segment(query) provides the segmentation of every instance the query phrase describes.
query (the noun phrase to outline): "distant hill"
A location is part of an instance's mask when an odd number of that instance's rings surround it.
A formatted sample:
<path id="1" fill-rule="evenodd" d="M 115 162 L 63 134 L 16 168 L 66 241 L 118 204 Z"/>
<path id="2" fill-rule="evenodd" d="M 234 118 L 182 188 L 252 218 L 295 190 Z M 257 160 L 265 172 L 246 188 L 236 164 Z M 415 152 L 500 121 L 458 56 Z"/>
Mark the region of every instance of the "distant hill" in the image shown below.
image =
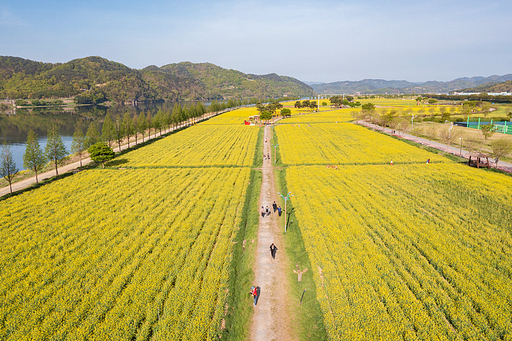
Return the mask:
<path id="1" fill-rule="evenodd" d="M 461 92 L 470 93 L 474 92 L 485 93 L 498 93 L 505 92 L 512 93 L 512 80 L 511 80 L 499 83 L 495 82 L 487 83 L 475 87 L 462 89 Z"/>
<path id="2" fill-rule="evenodd" d="M 207 96 L 215 98 L 218 97 L 224 98 L 231 97 L 268 97 L 297 96 L 301 95 L 310 96 L 314 94 L 313 88 L 294 78 L 285 76 L 280 76 L 274 73 L 265 75 L 246 74 L 232 69 L 225 69 L 210 63 L 197 63 L 183 62 L 181 63 L 164 65 L 160 69 L 161 71 L 174 76 L 189 79 L 195 79 L 204 84 Z"/>
<path id="3" fill-rule="evenodd" d="M 66 63 L 41 63 L 17 57 L 0 56 L 0 98 L 60 98 L 80 95 L 80 99 L 83 103 L 108 101 L 121 102 L 139 102 L 183 99 L 187 100 L 202 99 L 221 99 L 249 97 L 311 96 L 315 93 L 311 87 L 293 78 L 274 74 L 264 75 L 251 75 L 233 70 L 228 70 L 210 63 L 195 64 L 188 62 L 166 65 L 160 68 L 156 66 L 149 66 L 141 70 L 132 69 L 122 64 L 99 57 L 89 57 L 73 60 Z"/>
<path id="4" fill-rule="evenodd" d="M 311 85 L 315 92 L 322 94 L 354 94 L 358 93 L 363 94 L 413 94 L 436 93 L 448 93 L 452 91 L 481 85 L 512 80 L 512 74 L 502 76 L 460 78 L 446 82 L 431 81 L 420 83 L 416 83 L 400 80 L 395 80 L 389 81 L 378 79 L 367 79 L 359 81 L 347 81 L 330 83 L 314 84 Z"/>

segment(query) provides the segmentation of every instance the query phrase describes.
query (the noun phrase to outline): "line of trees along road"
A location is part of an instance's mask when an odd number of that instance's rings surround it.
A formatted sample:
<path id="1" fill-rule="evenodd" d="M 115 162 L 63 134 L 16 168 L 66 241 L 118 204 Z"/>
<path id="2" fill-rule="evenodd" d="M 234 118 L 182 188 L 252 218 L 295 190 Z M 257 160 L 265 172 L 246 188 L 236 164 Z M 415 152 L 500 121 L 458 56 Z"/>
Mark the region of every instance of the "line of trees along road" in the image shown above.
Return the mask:
<path id="1" fill-rule="evenodd" d="M 153 117 L 150 111 L 132 116 L 127 112 L 121 117 L 113 119 L 109 113 L 105 116 L 101 132 L 98 129 L 98 122 L 92 121 L 89 125 L 85 134 L 80 123 L 76 125 L 70 152 L 78 157 L 82 167 L 82 159 L 88 154 L 89 148 L 99 143 L 103 144 L 112 151 L 110 159 L 114 155 L 112 149 L 116 144 L 120 152 L 123 142 L 126 142 L 130 148 L 130 139 L 135 138 L 135 144 L 139 144 L 139 137 L 144 143 L 147 138 L 169 129 L 173 130 L 194 124 L 200 120 L 205 114 L 219 112 L 239 105 L 239 101 L 231 100 L 224 103 L 214 101 L 207 108 L 202 102 L 182 108 L 177 102 L 171 110 L 159 110 Z M 26 169 L 33 172 L 38 184 L 38 175 L 50 162 L 58 176 L 58 168 L 71 158 L 59 134 L 59 129 L 57 125 L 52 125 L 48 130 L 48 137 L 46 146 L 44 150 L 40 147 L 35 131 L 30 130 L 28 134 L 25 152 L 23 156 L 23 164 Z M 5 144 L 0 155 L 1 177 L 5 178 L 10 186 L 19 173 L 9 147 Z M 93 159 L 93 161 L 104 163 L 104 159 L 97 161 Z M 93 149 L 98 150 L 99 146 Z"/>

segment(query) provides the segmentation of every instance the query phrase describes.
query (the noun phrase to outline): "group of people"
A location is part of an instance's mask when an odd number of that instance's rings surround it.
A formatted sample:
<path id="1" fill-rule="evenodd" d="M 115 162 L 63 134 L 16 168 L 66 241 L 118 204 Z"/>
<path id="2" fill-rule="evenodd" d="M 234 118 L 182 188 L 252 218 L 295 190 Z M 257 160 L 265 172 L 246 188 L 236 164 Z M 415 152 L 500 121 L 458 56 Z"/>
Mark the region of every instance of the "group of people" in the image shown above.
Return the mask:
<path id="1" fill-rule="evenodd" d="M 257 286 L 252 286 L 251 289 L 250 293 L 253 297 L 254 301 L 253 306 L 256 306 L 259 298 L 261 289 Z M 273 242 L 270 246 L 270 254 L 272 259 L 275 259 L 278 249 L 277 247 Z M 261 208 L 261 212 L 262 218 L 271 214 L 271 212 L 268 206 L 262 206 Z M 277 211 L 279 215 L 280 216 L 281 216 L 282 210 L 280 206 L 274 201 L 272 205 L 272 208 L 275 214 L 276 210 Z"/>
<path id="2" fill-rule="evenodd" d="M 268 206 L 262 206 L 261 208 L 261 212 L 262 218 L 271 214 L 271 212 Z M 277 205 L 275 201 L 274 202 L 272 205 L 274 214 L 277 210 L 279 216 L 281 216 L 282 212 L 282 211 L 281 207 Z"/>
<path id="3" fill-rule="evenodd" d="M 259 286 L 252 286 L 251 289 L 250 293 L 253 297 L 254 301 L 253 306 L 254 308 L 256 306 L 260 295 L 261 289 Z M 273 243 L 270 246 L 270 252 L 272 259 L 275 259 L 276 255 L 276 254 L 278 250 L 277 246 Z"/>

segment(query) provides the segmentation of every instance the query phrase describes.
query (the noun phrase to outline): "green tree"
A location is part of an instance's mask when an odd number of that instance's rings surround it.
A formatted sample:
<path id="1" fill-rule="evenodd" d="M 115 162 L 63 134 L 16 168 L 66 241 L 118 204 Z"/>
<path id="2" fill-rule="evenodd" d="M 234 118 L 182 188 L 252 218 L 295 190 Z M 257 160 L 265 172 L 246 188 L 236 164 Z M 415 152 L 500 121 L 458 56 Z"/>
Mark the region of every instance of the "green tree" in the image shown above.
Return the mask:
<path id="1" fill-rule="evenodd" d="M 291 110 L 288 108 L 283 108 L 280 112 L 284 119 L 284 117 L 292 116 L 291 115 Z"/>
<path id="2" fill-rule="evenodd" d="M 272 119 L 272 113 L 269 111 L 263 111 L 262 113 L 261 111 L 260 118 L 261 120 L 265 120 L 267 121 L 271 119 Z"/>
<path id="3" fill-rule="evenodd" d="M 90 155 L 91 159 L 97 163 L 101 163 L 103 168 L 104 168 L 104 163 L 114 158 L 115 154 L 112 149 L 113 148 L 109 147 L 106 143 L 103 142 L 99 142 L 89 147 L 88 151 Z"/>
<path id="4" fill-rule="evenodd" d="M 124 135 L 127 139 L 128 145 L 128 149 L 130 146 L 130 137 L 133 136 L 134 130 L 133 126 L 133 122 L 129 112 L 126 112 L 123 119 L 122 123 Z"/>
<path id="5" fill-rule="evenodd" d="M 151 130 L 153 127 L 153 119 L 150 111 L 149 110 L 146 118 L 147 124 L 147 128 L 149 131 L 149 138 L 151 138 Z"/>
<path id="6" fill-rule="evenodd" d="M 85 154 L 86 150 L 86 145 L 85 147 L 86 140 L 84 135 L 83 134 L 80 124 L 77 124 L 73 137 L 73 139 L 71 147 L 71 152 L 75 154 L 79 157 L 80 163 L 80 167 L 82 167 L 82 156 Z"/>
<path id="7" fill-rule="evenodd" d="M 58 166 L 63 164 L 67 158 L 67 151 L 59 133 L 59 129 L 56 125 L 52 125 L 49 131 L 48 130 L 47 143 L 45 149 L 45 153 L 46 159 L 50 161 L 54 164 L 56 175 L 58 175 Z"/>
<path id="8" fill-rule="evenodd" d="M 137 146 L 138 143 L 137 139 L 138 137 L 138 116 L 136 114 L 133 116 L 132 123 L 132 129 L 133 135 L 135 138 L 135 142 Z"/>
<path id="9" fill-rule="evenodd" d="M 85 147 L 86 149 L 92 145 L 98 142 L 100 142 L 101 138 L 97 128 L 96 122 L 92 121 L 94 122 L 91 122 L 86 133 L 85 142 Z"/>
<path id="10" fill-rule="evenodd" d="M 155 131 L 155 138 L 156 136 L 156 132 L 157 130 L 160 132 L 160 136 L 161 135 L 163 124 L 164 118 L 164 114 L 162 110 L 160 109 L 155 116 L 154 121 L 153 119 L 153 124 Z"/>
<path id="11" fill-rule="evenodd" d="M 175 128 L 177 128 L 181 119 L 181 113 L 182 109 L 180 105 L 177 103 L 175 103 L 171 113 L 172 121 L 175 126 Z M 213 106 L 214 111 L 219 111 L 218 104 L 216 101 L 213 101 L 211 105 L 211 107 Z"/>
<path id="12" fill-rule="evenodd" d="M 492 125 L 490 124 L 486 125 L 481 125 L 480 128 L 482 134 L 484 138 L 484 143 L 487 143 L 487 141 L 495 132 L 495 131 Z"/>
<path id="13" fill-rule="evenodd" d="M 502 138 L 501 138 L 490 142 L 490 146 L 492 151 L 491 154 L 496 160 L 496 168 L 497 168 L 499 160 L 511 154 L 512 150 L 512 141 L 508 139 Z"/>
<path id="14" fill-rule="evenodd" d="M 114 124 L 114 137 L 118 144 L 118 152 L 122 151 L 121 150 L 121 143 L 125 135 L 123 124 L 123 123 L 120 118 L 116 120 Z"/>
<path id="15" fill-rule="evenodd" d="M 4 140 L 0 157 L 0 175 L 8 181 L 10 189 L 10 193 L 12 193 L 12 182 L 20 170 L 17 167 L 11 151 L 9 146 L 7 144 Z"/>
<path id="16" fill-rule="evenodd" d="M 206 109 L 203 103 L 201 102 L 197 102 L 196 107 L 196 116 L 197 118 L 201 118 L 206 112 Z M 240 104 L 237 104 L 237 106 L 240 106 Z"/>
<path id="17" fill-rule="evenodd" d="M 38 172 L 42 170 L 46 163 L 46 159 L 37 139 L 37 134 L 32 130 L 30 130 L 27 139 L 25 152 L 23 156 L 24 163 L 23 164 L 25 168 L 34 171 L 36 179 L 36 183 L 38 183 Z"/>
<path id="18" fill-rule="evenodd" d="M 375 110 L 375 105 L 369 102 L 362 105 L 362 110 L 367 111 L 371 111 Z"/>
<path id="19" fill-rule="evenodd" d="M 137 128 L 138 132 L 142 135 L 143 142 L 144 142 L 145 132 L 147 128 L 147 122 L 146 117 L 143 111 L 141 111 L 138 118 L 137 123 Z"/>
<path id="20" fill-rule="evenodd" d="M 109 147 L 112 147 L 112 142 L 114 141 L 115 137 L 115 129 L 111 117 L 109 113 L 108 112 L 104 120 L 102 129 L 102 133 L 101 137 L 102 141 L 107 143 Z"/>

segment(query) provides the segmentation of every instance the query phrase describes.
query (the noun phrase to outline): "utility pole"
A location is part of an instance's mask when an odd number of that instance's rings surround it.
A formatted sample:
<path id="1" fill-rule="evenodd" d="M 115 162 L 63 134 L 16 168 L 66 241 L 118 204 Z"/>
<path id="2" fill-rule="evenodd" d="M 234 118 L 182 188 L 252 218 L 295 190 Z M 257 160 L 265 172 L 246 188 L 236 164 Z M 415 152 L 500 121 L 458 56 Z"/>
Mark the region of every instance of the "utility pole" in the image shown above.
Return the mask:
<path id="1" fill-rule="evenodd" d="M 291 192 L 287 192 L 289 193 L 285 196 L 282 194 L 278 192 L 278 193 L 282 198 L 285 202 L 285 212 L 284 210 L 285 216 L 285 234 L 287 231 L 287 216 L 286 214 L 287 200 L 289 200 L 292 195 L 291 194 L 290 196 Z"/>
<path id="2" fill-rule="evenodd" d="M 276 164 L 277 160 L 277 146 L 279 146 L 279 144 L 272 144 L 272 145 L 275 149 L 275 154 L 274 152 L 275 158 L 275 163 L 273 164 Z"/>

